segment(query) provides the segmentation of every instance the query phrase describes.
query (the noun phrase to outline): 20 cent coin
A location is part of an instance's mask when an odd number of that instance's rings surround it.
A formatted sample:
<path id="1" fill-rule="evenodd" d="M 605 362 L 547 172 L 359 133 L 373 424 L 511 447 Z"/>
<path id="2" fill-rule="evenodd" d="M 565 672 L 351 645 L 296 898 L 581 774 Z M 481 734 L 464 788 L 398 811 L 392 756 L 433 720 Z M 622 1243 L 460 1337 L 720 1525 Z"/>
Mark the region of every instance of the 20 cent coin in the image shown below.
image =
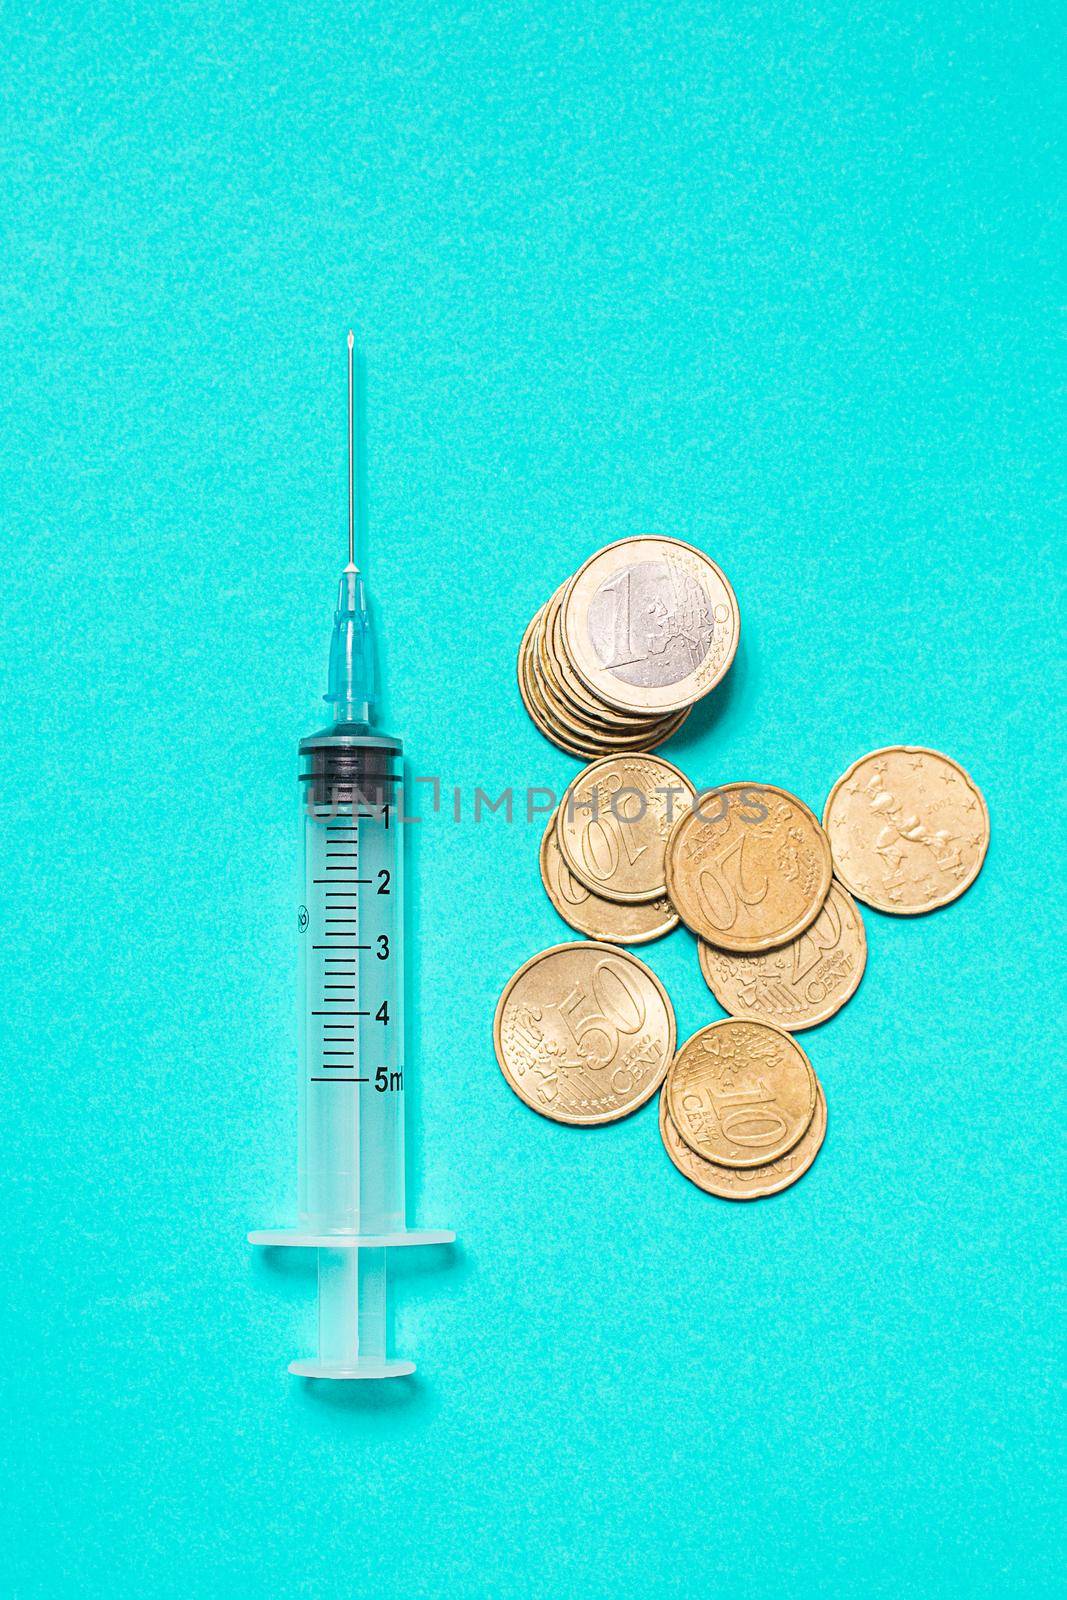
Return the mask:
<path id="1" fill-rule="evenodd" d="M 823 821 L 830 837 L 837 875 L 859 899 L 884 912 L 909 916 L 932 911 L 958 898 L 974 881 L 984 861 L 990 837 L 990 816 L 981 792 L 960 764 L 940 753 L 923 747 L 893 746 L 874 751 L 855 762 L 835 784 L 826 803 Z"/>
<path id="2" fill-rule="evenodd" d="M 687 926 L 710 944 L 733 951 L 748 952 L 766 950 L 795 938 L 814 921 L 826 899 L 831 882 L 832 862 L 829 840 L 814 815 L 799 799 L 776 786 L 756 783 L 732 783 L 704 793 L 674 825 L 666 847 L 666 883 L 668 896 Z"/>

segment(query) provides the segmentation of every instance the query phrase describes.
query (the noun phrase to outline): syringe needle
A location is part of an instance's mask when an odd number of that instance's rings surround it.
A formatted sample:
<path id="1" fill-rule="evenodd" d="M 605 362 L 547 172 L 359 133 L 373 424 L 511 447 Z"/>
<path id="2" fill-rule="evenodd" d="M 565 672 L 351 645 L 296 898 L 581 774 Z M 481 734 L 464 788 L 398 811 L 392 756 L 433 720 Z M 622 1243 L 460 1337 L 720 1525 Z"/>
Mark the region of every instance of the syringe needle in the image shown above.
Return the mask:
<path id="1" fill-rule="evenodd" d="M 349 568 L 354 569 L 355 505 L 354 485 L 355 481 L 355 446 L 354 423 L 355 406 L 354 383 L 354 332 L 350 330 L 347 337 L 348 360 L 348 516 Z"/>

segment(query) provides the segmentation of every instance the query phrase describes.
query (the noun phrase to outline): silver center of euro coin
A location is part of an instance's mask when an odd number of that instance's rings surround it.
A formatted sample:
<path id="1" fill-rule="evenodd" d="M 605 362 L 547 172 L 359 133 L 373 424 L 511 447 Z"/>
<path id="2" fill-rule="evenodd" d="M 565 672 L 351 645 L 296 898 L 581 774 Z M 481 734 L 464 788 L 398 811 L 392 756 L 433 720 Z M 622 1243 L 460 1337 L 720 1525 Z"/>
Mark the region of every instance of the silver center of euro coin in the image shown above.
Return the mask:
<path id="1" fill-rule="evenodd" d="M 715 630 L 711 602 L 700 580 L 676 563 L 661 560 L 644 560 L 619 570 L 601 584 L 588 606 L 587 634 L 602 668 L 630 685 L 652 688 L 671 686 L 698 670 L 710 652 Z"/>

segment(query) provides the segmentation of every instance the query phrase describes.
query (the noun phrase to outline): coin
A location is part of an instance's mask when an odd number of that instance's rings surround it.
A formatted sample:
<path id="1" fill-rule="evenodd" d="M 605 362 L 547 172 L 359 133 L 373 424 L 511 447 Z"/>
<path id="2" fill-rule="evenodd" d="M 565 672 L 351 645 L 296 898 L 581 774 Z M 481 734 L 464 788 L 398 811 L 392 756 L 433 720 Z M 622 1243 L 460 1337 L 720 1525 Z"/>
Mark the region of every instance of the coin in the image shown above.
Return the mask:
<path id="1" fill-rule="evenodd" d="M 582 757 L 586 756 L 585 748 L 569 737 L 556 725 L 551 722 L 539 698 L 531 676 L 528 646 L 537 618 L 537 614 L 527 627 L 520 644 L 517 662 L 517 680 L 521 697 L 528 713 L 542 735 L 568 753 Z"/>
<path id="2" fill-rule="evenodd" d="M 709 1161 L 696 1154 L 680 1137 L 669 1115 L 666 1084 L 661 1092 L 659 1111 L 660 1134 L 667 1153 L 676 1168 L 695 1185 L 706 1192 L 729 1200 L 751 1200 L 775 1194 L 795 1183 L 811 1166 L 823 1143 L 827 1124 L 827 1106 L 822 1086 L 817 1081 L 815 1110 L 808 1128 L 794 1147 L 771 1163 L 756 1168 L 732 1168 Z"/>
<path id="3" fill-rule="evenodd" d="M 737 648 L 740 621 L 736 598 L 722 571 L 701 551 L 677 539 L 644 536 L 619 540 L 592 555 L 568 584 L 561 606 L 562 639 L 574 669 L 594 697 L 619 710 L 654 715 L 688 706 L 712 689 L 727 671 Z"/>
<path id="4" fill-rule="evenodd" d="M 860 913 L 851 896 L 835 881 L 816 920 L 797 938 L 770 951 L 741 954 L 721 950 L 699 940 L 699 962 L 704 979 L 720 1004 L 734 1017 L 769 1021 L 791 1032 L 815 1026 L 837 1013 L 857 989 L 866 965 L 866 937 Z"/>
<path id="5" fill-rule="evenodd" d="M 517 682 L 525 708 L 541 734 L 567 753 L 587 760 L 605 753 L 610 746 L 601 742 L 599 735 L 592 732 L 577 733 L 561 721 L 545 698 L 534 674 L 531 649 L 540 611 L 531 621 L 523 635 L 517 659 Z M 642 752 L 653 748 L 666 740 L 680 727 L 688 714 L 688 708 L 682 712 L 638 726 L 622 747 L 627 751 Z"/>
<path id="6" fill-rule="evenodd" d="M 570 872 L 559 848 L 555 812 L 545 828 L 540 849 L 540 871 L 546 891 L 558 914 L 575 929 L 591 938 L 626 945 L 646 943 L 671 931 L 678 925 L 678 918 L 666 898 L 634 904 L 622 904 L 603 898 L 589 890 Z"/>
<path id="7" fill-rule="evenodd" d="M 567 654 L 560 623 L 561 600 L 567 586 L 563 585 L 546 604 L 540 636 L 543 663 L 557 683 L 561 693 L 571 705 L 602 727 L 627 731 L 646 724 L 647 716 L 606 706 L 588 689 L 574 669 Z"/>
<path id="8" fill-rule="evenodd" d="M 675 819 L 689 810 L 696 793 L 684 773 L 662 758 L 646 755 L 604 756 L 579 773 L 566 790 L 557 812 L 557 833 L 564 860 L 579 881 L 605 897 L 624 903 L 658 899 L 665 894 L 665 845 Z"/>
<path id="9" fill-rule="evenodd" d="M 725 1166 L 743 1168 L 766 1166 L 797 1145 L 811 1121 L 816 1101 L 816 1077 L 802 1048 L 783 1030 L 765 1022 L 742 1021 L 730 1018 L 703 1027 L 681 1047 L 667 1075 L 667 1100 L 672 1122 L 686 1144 L 698 1155 Z"/>
<path id="10" fill-rule="evenodd" d="M 560 695 L 575 714 L 585 718 L 601 731 L 633 736 L 666 721 L 678 726 L 689 715 L 690 706 L 675 712 L 647 714 L 619 710 L 604 704 L 587 688 L 569 660 L 560 625 L 560 592 L 549 601 L 540 635 L 543 665 Z"/>
<path id="11" fill-rule="evenodd" d="M 566 699 L 546 664 L 542 646 L 541 630 L 537 626 L 527 648 L 530 671 L 539 700 L 550 717 L 579 742 L 586 742 L 607 752 L 613 749 L 633 749 L 636 742 L 641 749 L 646 747 L 648 739 L 677 726 L 677 715 L 628 725 L 611 727 L 592 718 L 585 710 L 576 707 Z"/>
<path id="12" fill-rule="evenodd" d="M 990 819 L 983 795 L 963 768 L 943 754 L 923 747 L 893 746 L 874 751 L 852 764 L 831 790 L 824 812 L 824 824 L 830 837 L 837 875 L 859 899 L 884 912 L 908 916 L 931 911 L 954 901 L 973 883 L 983 863 L 989 843 Z"/>
<path id="13" fill-rule="evenodd" d="M 804 803 L 777 786 L 755 783 L 731 783 L 701 795 L 690 811 L 675 823 L 665 849 L 667 895 L 688 927 L 711 944 L 733 951 L 750 952 L 771 948 L 795 938 L 814 921 L 827 896 L 832 876 L 831 845 L 817 820 Z"/>
<path id="14" fill-rule="evenodd" d="M 578 1125 L 593 1125 L 618 1120 L 636 1109 L 657 1091 L 673 1056 L 676 1036 L 674 1013 L 665 989 L 647 966 L 631 953 L 604 942 L 575 942 L 556 945 L 532 957 L 511 977 L 499 1000 L 494 1021 L 494 1041 L 498 1062 L 509 1086 L 532 1109 L 551 1120 Z"/>

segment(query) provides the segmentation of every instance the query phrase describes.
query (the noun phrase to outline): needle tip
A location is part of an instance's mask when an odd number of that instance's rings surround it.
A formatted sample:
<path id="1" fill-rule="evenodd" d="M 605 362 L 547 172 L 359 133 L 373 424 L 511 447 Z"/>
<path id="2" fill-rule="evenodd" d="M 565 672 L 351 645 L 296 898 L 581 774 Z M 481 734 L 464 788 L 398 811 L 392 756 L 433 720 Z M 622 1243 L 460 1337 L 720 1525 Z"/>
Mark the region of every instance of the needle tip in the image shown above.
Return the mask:
<path id="1" fill-rule="evenodd" d="M 349 351 L 352 351 L 354 346 L 354 334 L 352 330 L 350 330 L 347 337 L 347 344 Z"/>

